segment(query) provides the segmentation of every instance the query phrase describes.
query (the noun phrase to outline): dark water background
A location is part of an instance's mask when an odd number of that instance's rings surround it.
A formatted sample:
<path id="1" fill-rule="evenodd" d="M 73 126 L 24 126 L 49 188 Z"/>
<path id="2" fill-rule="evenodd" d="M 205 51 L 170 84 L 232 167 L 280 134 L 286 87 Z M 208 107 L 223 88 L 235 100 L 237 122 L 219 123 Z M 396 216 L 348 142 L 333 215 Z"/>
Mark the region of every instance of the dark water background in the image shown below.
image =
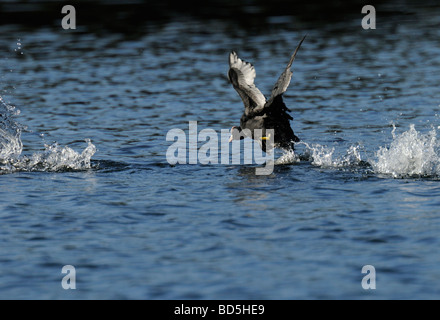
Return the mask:
<path id="1" fill-rule="evenodd" d="M 166 0 L 160 4 L 137 1 L 124 5 L 77 1 L 77 30 L 61 29 L 61 6 L 56 0 L 36 3 L 13 1 L 0 4 L 0 95 L 3 99 L 1 127 L 5 141 L 0 177 L 0 299 L 371 299 L 438 299 L 440 291 L 440 210 L 440 152 L 436 134 L 439 127 L 440 7 L 433 3 L 381 1 L 374 3 L 377 11 L 377 30 L 362 30 L 361 2 L 346 6 L 281 1 L 211 2 L 201 6 L 192 1 L 184 8 Z M 218 132 L 238 124 L 243 109 L 240 99 L 226 79 L 228 53 L 233 50 L 256 66 L 258 87 L 267 95 L 302 35 L 308 34 L 294 64 L 294 76 L 284 99 L 292 111 L 294 132 L 308 145 L 298 145 L 299 162 L 277 166 L 270 176 L 256 176 L 253 165 L 169 165 L 164 155 L 171 144 L 164 139 L 171 128 L 188 130 L 188 121 L 198 121 L 199 130 L 210 127 Z M 77 270 L 77 290 L 63 290 L 61 267 L 72 264 Z M 361 285 L 363 265 L 374 265 L 377 275 L 377 290 L 364 290 Z M 15 154 L 4 151 L 10 145 L 19 146 Z M 90 139 L 97 152 L 91 151 L 84 139 Z M 80 158 L 79 169 L 69 166 Z"/>

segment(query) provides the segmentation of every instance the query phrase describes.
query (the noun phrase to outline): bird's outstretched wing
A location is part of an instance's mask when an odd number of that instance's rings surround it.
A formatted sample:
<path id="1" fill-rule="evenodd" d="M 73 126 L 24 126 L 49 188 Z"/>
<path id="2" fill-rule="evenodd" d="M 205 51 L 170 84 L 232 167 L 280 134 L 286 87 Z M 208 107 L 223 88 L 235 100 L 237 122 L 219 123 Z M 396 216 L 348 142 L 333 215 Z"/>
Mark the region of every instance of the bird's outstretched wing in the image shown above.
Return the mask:
<path id="1" fill-rule="evenodd" d="M 283 100 L 282 95 L 287 89 L 290 83 L 292 75 L 291 66 L 301 45 L 305 38 L 305 35 L 293 53 L 288 64 L 283 72 L 280 76 L 272 90 L 271 96 L 265 105 L 263 111 L 266 115 L 264 122 L 266 128 L 275 128 L 275 144 L 285 149 L 293 148 L 293 143 L 299 141 L 299 139 L 294 133 L 290 125 L 289 120 L 293 120 L 289 113 L 290 111 L 285 104 Z"/>
<path id="2" fill-rule="evenodd" d="M 252 64 L 240 59 L 234 51 L 232 51 L 229 56 L 229 63 L 230 67 L 228 73 L 228 77 L 234 88 L 240 96 L 243 101 L 245 108 L 245 114 L 248 114 L 252 112 L 257 108 L 263 108 L 266 103 L 266 99 L 259 89 L 255 86 L 254 81 L 256 74 L 254 66 Z"/>
<path id="3" fill-rule="evenodd" d="M 271 96 L 268 101 L 266 105 L 269 106 L 276 97 L 284 93 L 287 89 L 290 83 L 292 76 L 293 72 L 291 71 L 291 67 L 294 60 L 298 51 L 306 37 L 307 36 L 304 36 L 296 48 L 294 52 L 291 57 L 289 62 L 285 69 L 278 79 L 273 88 L 271 94 Z"/>

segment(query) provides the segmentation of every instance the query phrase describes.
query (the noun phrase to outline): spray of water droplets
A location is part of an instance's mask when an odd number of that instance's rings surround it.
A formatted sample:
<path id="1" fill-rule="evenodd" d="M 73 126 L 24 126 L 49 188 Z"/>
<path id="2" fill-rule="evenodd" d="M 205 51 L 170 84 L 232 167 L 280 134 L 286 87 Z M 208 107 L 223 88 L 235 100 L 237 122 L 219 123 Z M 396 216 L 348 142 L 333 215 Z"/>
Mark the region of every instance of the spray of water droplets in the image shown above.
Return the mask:
<path id="1" fill-rule="evenodd" d="M 364 154 L 364 147 L 360 145 L 352 145 L 344 152 L 337 153 L 334 147 L 330 147 L 317 144 L 311 144 L 304 142 L 297 143 L 296 145 L 305 147 L 305 151 L 301 153 L 293 152 L 286 152 L 274 163 L 278 165 L 297 163 L 301 161 L 308 161 L 314 166 L 325 168 L 334 168 L 352 170 L 357 170 L 359 168 L 365 168 L 365 173 L 373 173 L 379 176 L 398 178 L 408 178 L 419 177 L 440 178 L 440 142 L 437 137 L 437 129 L 433 127 L 428 133 L 422 133 L 416 130 L 415 125 L 412 124 L 407 131 L 398 134 L 395 125 L 391 133 L 392 140 L 389 146 L 382 146 L 366 161 L 361 158 L 367 158 Z"/>
<path id="2" fill-rule="evenodd" d="M 386 147 L 381 147 L 376 153 L 376 159 L 370 161 L 375 172 L 378 173 L 392 176 L 396 178 L 407 177 L 433 177 L 440 175 L 440 163 L 439 142 L 437 138 L 437 132 L 435 128 L 432 128 L 431 131 L 425 134 L 418 132 L 412 124 L 408 130 L 400 134 L 396 134 L 396 127 L 393 125 L 392 135 L 393 139 L 390 145 Z"/>
<path id="3" fill-rule="evenodd" d="M 45 151 L 27 155 L 22 155 L 23 147 L 21 136 L 26 127 L 13 120 L 20 112 L 17 108 L 7 103 L 0 96 L 0 174 L 22 171 L 52 171 L 79 170 L 85 170 L 91 168 L 91 157 L 96 153 L 96 148 L 89 139 L 86 140 L 87 146 L 80 154 L 67 146 L 62 147 L 55 143 L 45 147 Z"/>

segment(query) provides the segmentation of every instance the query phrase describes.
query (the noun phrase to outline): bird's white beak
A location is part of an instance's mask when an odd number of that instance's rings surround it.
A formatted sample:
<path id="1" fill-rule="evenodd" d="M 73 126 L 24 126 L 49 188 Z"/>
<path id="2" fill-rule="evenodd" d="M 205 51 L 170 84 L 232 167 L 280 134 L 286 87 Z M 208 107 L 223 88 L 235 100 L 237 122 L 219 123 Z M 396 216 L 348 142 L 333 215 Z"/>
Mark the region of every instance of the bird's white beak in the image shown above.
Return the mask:
<path id="1" fill-rule="evenodd" d="M 229 139 L 228 143 L 231 143 L 233 140 L 233 136 L 232 133 Z"/>

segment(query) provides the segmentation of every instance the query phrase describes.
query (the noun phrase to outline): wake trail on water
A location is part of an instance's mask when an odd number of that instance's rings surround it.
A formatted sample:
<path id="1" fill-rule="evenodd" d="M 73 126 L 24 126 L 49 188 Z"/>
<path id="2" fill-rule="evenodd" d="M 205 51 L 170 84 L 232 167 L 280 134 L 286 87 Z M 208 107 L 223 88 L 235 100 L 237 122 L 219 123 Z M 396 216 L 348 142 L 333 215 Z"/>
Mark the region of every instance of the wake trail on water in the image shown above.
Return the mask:
<path id="1" fill-rule="evenodd" d="M 422 133 L 416 130 L 414 124 L 411 124 L 408 130 L 397 135 L 395 124 L 391 132 L 392 140 L 388 146 L 382 146 L 369 157 L 365 155 L 365 149 L 361 144 L 352 145 L 344 152 L 338 155 L 334 147 L 330 147 L 317 144 L 311 144 L 304 142 L 300 142 L 295 145 L 300 146 L 304 146 L 306 150 L 302 153 L 290 152 L 285 151 L 283 155 L 275 161 L 276 165 L 290 164 L 302 161 L 307 161 L 315 166 L 323 168 L 353 169 L 366 168 L 368 173 L 372 173 L 382 176 L 397 178 L 420 177 L 433 178 L 440 178 L 440 142 L 437 136 L 437 129 L 433 127 L 429 133 Z"/>
<path id="2" fill-rule="evenodd" d="M 31 155 L 23 155 L 23 144 L 21 138 L 22 132 L 28 129 L 13 119 L 21 113 L 17 108 L 5 102 L 0 95 L 0 174 L 24 171 L 42 171 L 49 172 L 86 170 L 91 168 L 91 157 L 96 153 L 96 147 L 92 144 L 90 139 L 86 139 L 87 146 L 80 154 L 67 146 L 62 147 L 55 143 L 51 145 L 45 145 L 45 151 L 35 153 Z"/>
<path id="3" fill-rule="evenodd" d="M 365 147 L 360 144 L 352 145 L 342 152 L 337 152 L 336 148 L 299 141 L 295 146 L 304 147 L 304 152 L 285 152 L 275 161 L 275 165 L 283 165 L 297 163 L 305 161 L 316 167 L 358 171 L 361 167 L 368 174 L 372 173 L 381 176 L 397 178 L 440 178 L 440 142 L 436 135 L 439 128 L 432 127 L 428 133 L 422 133 L 416 130 L 415 125 L 411 124 L 408 130 L 398 134 L 394 124 L 391 133 L 391 144 L 381 147 L 368 157 L 366 154 Z M 76 171 L 91 169 L 91 157 L 96 153 L 96 148 L 88 138 L 84 141 L 88 144 L 82 152 L 77 152 L 68 146 L 61 146 L 56 143 L 44 146 L 46 150 L 28 155 L 23 155 L 23 144 L 21 138 L 22 132 L 31 132 L 24 126 L 13 119 L 20 114 L 20 110 L 4 101 L 0 95 L 0 174 L 25 171 L 41 171 L 45 172 Z"/>

